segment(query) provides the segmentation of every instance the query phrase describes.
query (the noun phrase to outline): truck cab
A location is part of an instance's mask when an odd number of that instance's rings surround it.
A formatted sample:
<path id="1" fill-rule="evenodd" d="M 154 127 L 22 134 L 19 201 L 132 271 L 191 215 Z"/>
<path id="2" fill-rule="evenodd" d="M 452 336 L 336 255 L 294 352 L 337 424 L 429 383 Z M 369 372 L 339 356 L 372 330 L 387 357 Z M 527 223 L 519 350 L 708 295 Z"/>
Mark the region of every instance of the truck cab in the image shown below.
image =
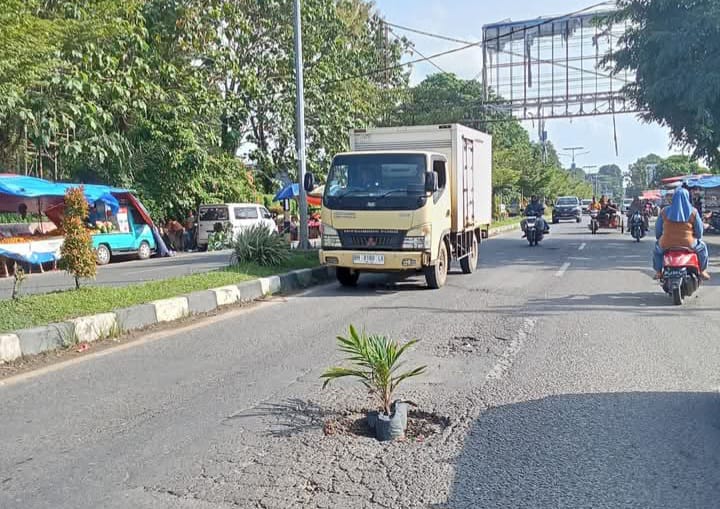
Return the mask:
<path id="1" fill-rule="evenodd" d="M 351 152 L 337 154 L 334 158 L 326 181 L 322 205 L 322 247 L 320 253 L 321 263 L 335 267 L 338 280 L 344 286 L 354 286 L 361 272 L 391 272 L 414 271 L 424 272 L 429 287 L 438 288 L 445 285 L 449 264 L 457 259 L 465 273 L 473 272 L 476 266 L 482 233 L 489 226 L 491 204 L 490 137 L 469 129 L 456 126 L 421 126 L 406 128 L 384 128 L 369 130 L 356 130 L 351 133 Z"/>
<path id="2" fill-rule="evenodd" d="M 96 222 L 96 229 L 92 236 L 93 249 L 95 249 L 97 265 L 104 265 L 110 262 L 113 255 L 136 254 L 139 259 L 148 259 L 156 249 L 156 243 L 150 226 L 143 220 L 138 212 L 128 202 L 121 202 L 116 214 L 107 216 L 105 221 Z"/>

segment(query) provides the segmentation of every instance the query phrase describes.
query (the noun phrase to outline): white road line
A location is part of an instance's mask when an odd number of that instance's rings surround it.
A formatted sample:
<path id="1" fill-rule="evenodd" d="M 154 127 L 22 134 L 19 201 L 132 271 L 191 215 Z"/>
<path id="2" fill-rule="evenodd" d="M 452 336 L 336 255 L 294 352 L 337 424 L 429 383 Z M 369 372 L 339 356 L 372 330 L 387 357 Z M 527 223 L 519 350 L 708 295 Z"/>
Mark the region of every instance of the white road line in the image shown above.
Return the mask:
<path id="1" fill-rule="evenodd" d="M 585 249 L 586 245 L 586 243 L 582 243 L 578 248 L 579 251 L 583 251 Z"/>
<path id="2" fill-rule="evenodd" d="M 522 327 L 518 332 L 516 337 L 508 344 L 500 358 L 486 376 L 486 380 L 497 380 L 503 378 L 504 376 L 512 366 L 516 357 L 523 347 L 527 339 L 532 333 L 536 324 L 536 320 L 526 318 Z"/>
<path id="3" fill-rule="evenodd" d="M 565 262 L 557 272 L 556 271 L 555 277 L 562 277 L 570 266 L 572 264 L 569 262 Z"/>

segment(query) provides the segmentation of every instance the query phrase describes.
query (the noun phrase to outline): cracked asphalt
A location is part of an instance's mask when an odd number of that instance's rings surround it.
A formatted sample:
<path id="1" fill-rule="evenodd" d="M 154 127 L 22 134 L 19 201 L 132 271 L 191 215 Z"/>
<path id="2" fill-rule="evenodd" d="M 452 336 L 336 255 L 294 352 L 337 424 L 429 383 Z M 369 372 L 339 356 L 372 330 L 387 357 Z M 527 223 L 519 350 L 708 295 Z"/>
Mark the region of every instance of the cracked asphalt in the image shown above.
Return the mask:
<path id="1" fill-rule="evenodd" d="M 187 328 L 129 348 L 0 387 L 0 508 L 435 508 L 716 508 L 720 499 L 720 366 L 718 281 L 712 281 L 682 308 L 674 308 L 649 276 L 650 238 L 638 244 L 619 234 L 589 236 L 585 225 L 557 225 L 540 248 L 529 248 L 514 232 L 483 243 L 479 270 L 471 276 L 454 273 L 441 291 L 427 291 L 420 278 L 365 277 L 357 289 L 342 289 L 333 284 Z M 449 422 L 447 427 L 420 440 L 383 444 L 366 437 L 323 434 L 323 423 L 368 408 L 367 394 L 351 383 L 338 383 L 322 391 L 319 373 L 339 360 L 334 338 L 351 324 L 398 338 L 421 340 L 408 356 L 408 364 L 428 364 L 428 375 L 409 381 L 399 394 Z M 713 262 L 720 243 L 710 241 Z"/>

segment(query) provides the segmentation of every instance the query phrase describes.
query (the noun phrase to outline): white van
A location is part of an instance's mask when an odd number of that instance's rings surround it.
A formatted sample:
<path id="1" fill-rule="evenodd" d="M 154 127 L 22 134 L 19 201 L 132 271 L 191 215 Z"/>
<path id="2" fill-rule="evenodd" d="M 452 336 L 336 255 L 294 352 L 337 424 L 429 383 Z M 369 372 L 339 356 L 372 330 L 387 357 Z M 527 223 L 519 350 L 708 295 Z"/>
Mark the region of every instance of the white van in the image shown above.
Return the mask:
<path id="1" fill-rule="evenodd" d="M 271 232 L 277 232 L 277 226 L 270 212 L 262 205 L 247 203 L 229 203 L 227 204 L 201 205 L 198 212 L 198 223 L 197 244 L 199 249 L 203 250 L 207 248 L 209 235 L 219 228 L 225 228 L 228 224 L 232 225 L 233 237 L 244 229 L 258 224 L 265 225 Z"/>

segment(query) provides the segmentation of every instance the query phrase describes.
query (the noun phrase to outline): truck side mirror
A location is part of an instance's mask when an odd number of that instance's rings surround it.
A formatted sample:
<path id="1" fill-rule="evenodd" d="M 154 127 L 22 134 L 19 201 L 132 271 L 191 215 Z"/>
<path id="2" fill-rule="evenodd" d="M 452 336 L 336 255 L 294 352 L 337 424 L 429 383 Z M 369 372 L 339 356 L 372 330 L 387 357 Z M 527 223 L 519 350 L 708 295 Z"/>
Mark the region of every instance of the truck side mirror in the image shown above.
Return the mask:
<path id="1" fill-rule="evenodd" d="M 314 176 L 311 172 L 307 172 L 304 177 L 304 181 L 303 184 L 304 188 L 307 193 L 311 192 L 315 187 L 314 182 Z"/>
<path id="2" fill-rule="evenodd" d="M 437 192 L 438 188 L 437 174 L 433 171 L 428 171 L 425 175 L 425 191 L 430 194 Z"/>

